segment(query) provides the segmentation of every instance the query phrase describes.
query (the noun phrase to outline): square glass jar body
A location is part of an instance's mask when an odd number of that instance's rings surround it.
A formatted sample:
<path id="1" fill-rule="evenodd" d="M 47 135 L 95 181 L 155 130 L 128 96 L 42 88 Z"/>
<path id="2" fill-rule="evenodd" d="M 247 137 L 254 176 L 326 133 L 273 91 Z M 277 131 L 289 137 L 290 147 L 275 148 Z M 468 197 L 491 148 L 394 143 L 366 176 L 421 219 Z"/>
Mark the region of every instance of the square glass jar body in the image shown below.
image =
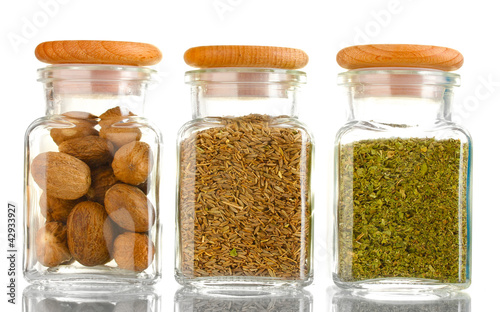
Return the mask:
<path id="1" fill-rule="evenodd" d="M 392 291 L 443 289 L 464 289 L 470 285 L 471 237 L 471 197 L 472 139 L 466 130 L 452 121 L 451 109 L 452 87 L 458 84 L 458 75 L 432 70 L 388 69 L 372 69 L 346 72 L 340 75 L 340 83 L 348 87 L 349 103 L 349 121 L 337 134 L 335 145 L 335 191 L 334 256 L 333 279 L 338 286 L 345 288 Z"/>
<path id="2" fill-rule="evenodd" d="M 162 139 L 159 130 L 150 122 L 142 116 L 146 89 L 154 71 L 145 68 L 104 65 L 58 65 L 39 69 L 40 81 L 44 83 L 47 104 L 46 115 L 34 121 L 27 130 L 25 140 L 25 230 L 24 276 L 30 282 L 38 284 L 67 283 L 94 286 L 110 284 L 155 284 L 161 275 L 161 228 L 159 210 L 159 176 Z"/>
<path id="3" fill-rule="evenodd" d="M 251 69 L 214 69 L 187 72 L 188 82 L 192 84 L 193 107 L 193 120 L 185 124 L 178 134 L 178 164 L 176 280 L 183 285 L 254 286 L 268 286 L 287 285 L 304 286 L 312 283 L 312 197 L 310 185 L 313 145 L 312 137 L 306 127 L 297 120 L 295 107 L 299 83 L 303 82 L 303 73 L 294 71 Z"/>

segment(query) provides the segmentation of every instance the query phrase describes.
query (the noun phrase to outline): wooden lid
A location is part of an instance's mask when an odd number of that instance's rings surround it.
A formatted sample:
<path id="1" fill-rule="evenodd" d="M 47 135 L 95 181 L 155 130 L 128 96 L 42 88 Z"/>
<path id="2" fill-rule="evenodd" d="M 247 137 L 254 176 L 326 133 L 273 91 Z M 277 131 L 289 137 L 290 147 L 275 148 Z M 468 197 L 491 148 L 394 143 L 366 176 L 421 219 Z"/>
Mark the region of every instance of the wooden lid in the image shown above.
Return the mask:
<path id="1" fill-rule="evenodd" d="M 186 51 L 184 55 L 184 60 L 188 65 L 199 68 L 241 67 L 254 67 L 265 68 L 288 69 L 298 69 L 304 67 L 308 62 L 308 56 L 304 51 L 297 49 L 280 47 L 260 46 L 250 46 L 228 45 L 226 46 L 204 46 L 191 48 Z"/>
<path id="2" fill-rule="evenodd" d="M 43 62 L 51 64 L 99 64 L 120 65 L 143 66 L 158 64 L 162 57 L 160 50 L 151 44 L 131 42 L 113 41 L 75 40 L 65 40 L 63 41 L 57 41 L 43 42 L 36 47 L 35 52 L 37 59 Z"/>
<path id="3" fill-rule="evenodd" d="M 427 68 L 448 71 L 458 70 L 463 64 L 464 60 L 461 53 L 453 49 L 442 47 L 426 45 L 390 44 L 375 44 L 373 45 L 363 45 L 347 47 L 338 52 L 337 57 L 337 61 L 340 66 L 347 69 L 371 68 L 376 67 L 406 67 Z"/>

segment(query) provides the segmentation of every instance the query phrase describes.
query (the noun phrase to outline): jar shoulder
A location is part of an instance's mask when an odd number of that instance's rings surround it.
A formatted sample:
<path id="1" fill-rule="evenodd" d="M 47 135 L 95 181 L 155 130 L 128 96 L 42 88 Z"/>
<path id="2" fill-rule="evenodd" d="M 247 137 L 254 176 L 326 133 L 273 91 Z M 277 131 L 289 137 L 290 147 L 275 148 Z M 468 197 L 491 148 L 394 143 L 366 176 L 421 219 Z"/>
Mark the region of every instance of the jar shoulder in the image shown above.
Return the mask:
<path id="1" fill-rule="evenodd" d="M 449 121 L 442 121 L 429 126 L 410 126 L 377 123 L 364 121 L 352 121 L 347 123 L 338 130 L 335 140 L 335 144 L 341 144 L 363 140 L 369 140 L 381 138 L 402 137 L 430 138 L 443 139 L 455 139 L 467 144 L 472 145 L 472 138 L 468 130 L 464 127 L 456 123 Z"/>
<path id="2" fill-rule="evenodd" d="M 202 131 L 215 128 L 223 128 L 228 126 L 228 120 L 237 120 L 241 117 L 232 118 L 218 117 L 206 117 L 204 118 L 194 119 L 187 122 L 179 129 L 177 138 L 179 142 L 189 137 L 193 134 Z M 313 136 L 307 125 L 295 118 L 289 117 L 275 117 L 265 124 L 270 128 L 277 129 L 275 128 L 292 129 L 298 131 L 311 142 L 314 140 Z"/>

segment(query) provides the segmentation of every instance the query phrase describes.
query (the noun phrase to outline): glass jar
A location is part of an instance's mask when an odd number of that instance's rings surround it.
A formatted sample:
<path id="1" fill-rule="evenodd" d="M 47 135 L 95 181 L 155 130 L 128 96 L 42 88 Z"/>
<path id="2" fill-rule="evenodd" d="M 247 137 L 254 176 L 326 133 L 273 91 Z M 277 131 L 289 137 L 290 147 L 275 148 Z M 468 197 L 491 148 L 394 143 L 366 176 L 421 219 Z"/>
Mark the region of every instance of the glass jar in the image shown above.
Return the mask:
<path id="1" fill-rule="evenodd" d="M 187 311 L 192 312 L 219 311 L 276 311 L 299 312 L 308 312 L 313 311 L 313 298 L 311 294 L 303 289 L 283 287 L 265 289 L 248 287 L 235 289 L 225 288 L 208 288 L 182 287 L 175 293 L 175 312 L 183 312 Z"/>
<path id="2" fill-rule="evenodd" d="M 184 125 L 178 134 L 178 168 L 176 278 L 179 283 L 185 285 L 257 285 L 262 286 L 285 285 L 309 285 L 312 281 L 312 213 L 311 172 L 313 145 L 312 137 L 307 129 L 297 118 L 297 99 L 300 85 L 305 84 L 305 73 L 294 70 L 251 68 L 210 68 L 186 72 L 187 83 L 191 85 L 193 120 Z"/>
<path id="3" fill-rule="evenodd" d="M 35 120 L 27 130 L 25 140 L 25 240 L 24 273 L 28 281 L 38 283 L 79 281 L 91 285 L 102 283 L 134 283 L 151 284 L 157 281 L 161 273 L 160 249 L 159 186 L 160 155 L 162 140 L 159 130 L 142 116 L 146 91 L 155 71 L 149 68 L 133 66 L 81 64 L 77 65 L 62 64 L 48 66 L 38 70 L 39 81 L 43 83 L 46 99 L 46 116 Z"/>
<path id="4" fill-rule="evenodd" d="M 357 292 L 343 290 L 332 293 L 330 297 L 331 301 L 331 311 L 340 312 L 380 312 L 393 311 L 404 312 L 427 311 L 460 312 L 471 312 L 471 298 L 466 292 L 454 292 L 440 291 L 434 292 L 402 294 L 389 293 Z"/>
<path id="5" fill-rule="evenodd" d="M 158 295 L 153 287 L 129 287 L 93 289 L 73 287 L 69 288 L 47 287 L 41 287 L 37 285 L 30 285 L 23 292 L 23 311 L 28 312 L 58 312 L 81 311 L 118 312 L 127 312 L 131 311 L 146 312 L 161 312 L 161 297 Z"/>
<path id="6" fill-rule="evenodd" d="M 453 88 L 459 85 L 459 75 L 441 70 L 418 68 L 387 67 L 383 68 L 365 68 L 350 70 L 339 75 L 339 84 L 347 89 L 349 109 L 347 123 L 338 131 L 335 143 L 336 155 L 335 160 L 336 212 L 333 280 L 341 288 L 356 288 L 374 290 L 393 290 L 464 289 L 470 285 L 471 238 L 471 192 L 472 142 L 469 133 L 463 128 L 452 121 L 452 106 Z"/>

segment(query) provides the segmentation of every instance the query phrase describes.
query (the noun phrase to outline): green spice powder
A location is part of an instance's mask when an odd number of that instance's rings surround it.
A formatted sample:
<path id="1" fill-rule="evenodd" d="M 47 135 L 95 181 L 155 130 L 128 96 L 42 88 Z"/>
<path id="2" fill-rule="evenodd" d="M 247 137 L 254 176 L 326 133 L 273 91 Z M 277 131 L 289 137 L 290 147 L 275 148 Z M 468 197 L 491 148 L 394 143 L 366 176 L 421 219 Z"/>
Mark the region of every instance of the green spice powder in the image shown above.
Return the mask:
<path id="1" fill-rule="evenodd" d="M 345 282 L 349 282 L 388 277 L 433 279 L 445 283 L 463 283 L 466 279 L 468 233 L 467 232 L 467 196 L 468 144 L 455 139 L 439 140 L 428 138 L 390 139 L 364 140 L 340 146 L 338 221 L 339 266 L 338 277 Z"/>

